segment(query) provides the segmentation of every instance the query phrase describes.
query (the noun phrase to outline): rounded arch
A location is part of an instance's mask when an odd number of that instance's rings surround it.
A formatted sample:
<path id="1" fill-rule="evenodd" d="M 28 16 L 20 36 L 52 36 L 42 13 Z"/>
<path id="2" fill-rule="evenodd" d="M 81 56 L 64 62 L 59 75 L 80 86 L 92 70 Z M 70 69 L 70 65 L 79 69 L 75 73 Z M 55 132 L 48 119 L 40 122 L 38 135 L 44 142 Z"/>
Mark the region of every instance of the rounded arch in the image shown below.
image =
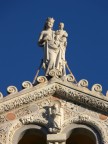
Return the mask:
<path id="1" fill-rule="evenodd" d="M 67 143 L 68 144 L 69 144 L 69 140 L 71 142 L 72 139 L 72 143 L 75 143 L 76 140 L 78 144 L 78 141 L 81 141 L 79 142 L 84 141 L 86 140 L 84 139 L 89 139 L 87 140 L 91 141 L 91 143 L 95 144 L 99 144 L 99 137 L 97 135 L 96 131 L 90 127 L 86 126 L 87 125 L 77 124 L 71 124 L 67 126 L 62 132 L 62 133 L 66 133 Z"/>
<path id="2" fill-rule="evenodd" d="M 7 133 L 6 143 L 11 144 L 18 144 L 16 143 L 20 138 L 21 140 L 21 134 L 23 136 L 25 134 L 26 130 L 27 130 L 31 128 L 35 130 L 41 131 L 43 133 L 47 133 L 47 129 L 46 124 L 44 121 L 38 119 L 38 122 L 32 123 L 34 122 L 27 124 L 23 124 L 18 120 L 14 121 L 14 123 L 12 123 L 11 127 L 10 127 L 8 132 Z"/>
<path id="3" fill-rule="evenodd" d="M 69 119 L 66 123 L 65 125 L 64 123 L 64 127 L 65 127 L 62 132 L 62 133 L 66 132 L 68 134 L 66 134 L 68 138 L 69 134 L 70 133 L 65 131 L 67 130 L 66 129 L 69 125 L 70 132 L 72 128 L 73 130 L 73 125 L 77 124 L 78 126 L 78 123 L 81 127 L 81 125 L 86 126 L 86 127 L 89 131 L 90 129 L 93 131 L 90 131 L 94 134 L 97 134 L 97 136 L 95 135 L 97 138 L 96 137 L 97 141 L 101 141 L 99 144 L 105 143 L 103 144 L 108 143 L 108 138 L 107 133 L 104 127 L 104 124 L 100 122 L 95 120 L 92 118 L 91 118 L 87 115 L 80 115 L 80 116 Z M 99 138 L 98 136 L 99 134 Z M 94 131 L 96 132 L 93 132 Z"/>
<path id="4" fill-rule="evenodd" d="M 27 135 L 31 134 L 29 135 L 33 134 L 34 136 L 34 133 L 37 134 L 35 133 L 39 134 L 45 138 L 43 139 L 45 139 L 47 131 L 44 127 L 36 125 L 29 124 L 31 125 L 24 125 L 16 131 L 14 135 L 13 134 L 12 144 L 18 144 L 19 142 L 23 137 L 24 136 L 27 134 Z"/>

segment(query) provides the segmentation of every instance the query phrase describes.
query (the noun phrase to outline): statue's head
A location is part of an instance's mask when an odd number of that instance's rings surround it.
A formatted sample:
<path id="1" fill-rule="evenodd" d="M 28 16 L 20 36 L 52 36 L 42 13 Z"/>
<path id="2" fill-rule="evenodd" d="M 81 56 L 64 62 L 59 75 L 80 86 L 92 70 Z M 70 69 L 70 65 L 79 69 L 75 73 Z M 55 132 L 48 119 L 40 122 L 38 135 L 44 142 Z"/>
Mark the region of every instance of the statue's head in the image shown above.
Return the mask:
<path id="1" fill-rule="evenodd" d="M 60 30 L 64 29 L 64 23 L 61 22 L 59 25 L 59 29 L 62 29 Z"/>
<path id="2" fill-rule="evenodd" d="M 53 18 L 49 17 L 46 19 L 46 20 L 45 24 L 44 29 L 51 28 L 52 30 L 54 23 L 55 20 Z"/>

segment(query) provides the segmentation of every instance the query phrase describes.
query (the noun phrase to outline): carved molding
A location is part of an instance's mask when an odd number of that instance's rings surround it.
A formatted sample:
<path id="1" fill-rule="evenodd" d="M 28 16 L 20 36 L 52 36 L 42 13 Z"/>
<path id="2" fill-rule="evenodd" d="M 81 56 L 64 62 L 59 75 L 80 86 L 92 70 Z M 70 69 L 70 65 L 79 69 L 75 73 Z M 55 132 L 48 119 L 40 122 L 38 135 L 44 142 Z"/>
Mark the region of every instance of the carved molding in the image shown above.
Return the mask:
<path id="1" fill-rule="evenodd" d="M 94 97 L 91 95 L 86 94 L 79 91 L 74 90 L 64 86 L 58 84 L 57 87 L 56 93 L 61 97 L 64 97 L 66 99 L 71 100 L 71 101 L 80 103 L 85 105 L 91 107 L 95 108 L 104 112 L 108 112 L 108 102 L 102 99 L 95 97 Z"/>
<path id="2" fill-rule="evenodd" d="M 103 144 L 108 144 L 108 134 L 107 133 L 105 124 L 100 121 L 98 121 L 95 119 L 94 119 L 91 117 L 87 115 L 79 115 L 75 117 L 72 117 L 66 121 L 64 123 L 62 127 L 64 127 L 64 128 L 68 126 L 70 124 L 76 123 L 77 124 L 82 124 L 86 125 L 86 124 L 91 126 L 96 129 L 99 133 L 101 137 L 102 143 Z"/>
<path id="3" fill-rule="evenodd" d="M 81 114 L 78 115 L 70 118 L 70 117 L 65 121 L 64 122 L 64 123 L 61 128 L 62 128 L 66 127 L 65 128 L 70 124 L 74 123 L 78 124 L 82 124 L 86 125 L 86 124 L 91 126 L 96 129 L 99 133 L 101 137 L 102 143 L 103 144 L 108 144 L 108 135 L 106 129 L 107 131 L 105 124 L 103 122 L 99 121 L 98 121 L 95 119 L 87 115 L 79 115 Z M 42 118 L 38 117 L 37 118 L 35 114 L 33 114 L 23 117 L 18 121 L 14 122 L 10 128 L 9 127 L 9 131 L 6 139 L 7 139 L 8 144 L 12 144 L 14 133 L 15 135 L 16 130 L 20 129 L 23 125 L 34 124 L 35 124 L 39 125 L 44 126 L 48 129 L 49 128 L 48 123 L 48 121 Z"/>
<path id="4" fill-rule="evenodd" d="M 13 139 L 15 132 L 19 129 L 24 125 L 33 124 L 42 125 L 40 126 L 45 126 L 46 127 L 48 122 L 44 119 L 38 118 L 36 119 L 34 115 L 28 115 L 30 116 L 26 116 L 22 118 L 18 121 L 14 122 L 10 128 L 7 135 L 7 143 L 4 144 L 12 144 Z"/>
<path id="5" fill-rule="evenodd" d="M 1 103 L 0 108 L 0 113 L 4 113 L 3 112 L 11 110 L 19 107 L 26 104 L 30 103 L 34 101 L 36 101 L 45 97 L 50 96 L 48 95 L 53 95 L 55 93 L 56 87 L 55 89 L 55 84 L 53 84 L 46 86 L 47 87 L 41 89 L 41 88 L 37 90 L 34 90 L 34 92 L 30 92 L 28 95 L 28 93 L 19 97 L 14 98 L 5 102 Z"/>
<path id="6" fill-rule="evenodd" d="M 13 123 L 9 130 L 9 131 L 7 135 L 7 137 L 6 141 L 7 139 L 6 144 L 12 144 L 13 138 L 14 133 L 15 135 L 16 130 L 18 130 L 22 125 L 22 123 L 18 121 L 14 122 L 16 123 Z"/>
<path id="7" fill-rule="evenodd" d="M 24 117 L 19 119 L 19 120 L 23 125 L 32 124 L 39 124 L 43 126 L 47 127 L 48 121 L 42 118 L 36 118 L 36 116 L 32 115 L 28 115 L 30 116 L 26 116 Z"/>
<path id="8" fill-rule="evenodd" d="M 22 95 L 19 97 L 14 97 L 13 99 L 6 101 L 2 102 L 0 105 L 0 113 L 2 113 L 6 111 L 7 111 L 20 107 L 20 106 L 28 104 L 34 101 L 36 101 L 43 98 L 48 96 L 50 95 L 54 95 L 56 92 L 56 96 L 57 95 L 62 98 L 62 97 L 68 100 L 72 100 L 71 101 L 80 103 L 85 105 L 91 107 L 95 108 L 104 112 L 108 112 L 108 102 L 106 100 L 90 95 L 84 93 L 73 89 L 62 85 L 60 84 L 54 83 L 52 84 L 51 84 L 28 93 L 24 95 Z"/>

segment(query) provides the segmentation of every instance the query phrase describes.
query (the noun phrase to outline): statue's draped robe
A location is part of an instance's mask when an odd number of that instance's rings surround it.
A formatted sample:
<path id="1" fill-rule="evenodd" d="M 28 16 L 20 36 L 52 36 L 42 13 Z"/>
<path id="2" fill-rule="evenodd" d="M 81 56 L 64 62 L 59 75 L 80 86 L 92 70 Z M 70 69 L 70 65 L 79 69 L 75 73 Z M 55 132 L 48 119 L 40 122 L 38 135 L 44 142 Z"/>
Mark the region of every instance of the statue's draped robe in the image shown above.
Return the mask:
<path id="1" fill-rule="evenodd" d="M 46 67 L 46 75 L 48 75 L 48 73 L 50 70 L 55 68 L 56 67 L 56 63 L 58 51 L 58 48 L 54 43 L 55 32 L 51 30 L 52 31 L 43 30 L 45 31 L 42 31 L 39 39 L 40 46 L 43 46 L 44 48 L 44 56 L 43 63 L 45 63 Z M 44 41 L 44 39 L 45 37 L 47 37 L 50 39 L 46 41 Z M 42 41 L 43 39 L 43 43 L 40 43 Z"/>

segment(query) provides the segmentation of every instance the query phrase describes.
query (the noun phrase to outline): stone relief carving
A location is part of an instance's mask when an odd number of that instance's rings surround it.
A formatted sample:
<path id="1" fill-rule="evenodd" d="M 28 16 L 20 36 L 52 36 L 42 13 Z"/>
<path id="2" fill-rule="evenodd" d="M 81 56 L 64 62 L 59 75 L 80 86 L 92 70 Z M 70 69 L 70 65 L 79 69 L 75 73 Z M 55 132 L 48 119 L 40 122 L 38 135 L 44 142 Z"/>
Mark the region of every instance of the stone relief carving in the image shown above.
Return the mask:
<path id="1" fill-rule="evenodd" d="M 66 101 L 61 99 L 57 100 L 53 100 L 52 98 L 54 97 L 50 97 L 45 99 L 43 100 L 45 101 L 41 100 L 36 103 L 35 101 L 34 106 L 36 105 L 40 107 L 39 108 L 38 111 L 33 111 L 28 114 L 29 113 L 24 113 L 24 115 L 19 115 L 19 121 L 17 120 L 11 122 L 11 126 L 9 129 L 8 137 L 5 138 L 8 139 L 9 143 L 8 144 L 12 144 L 13 135 L 17 129 L 18 129 L 23 126 L 21 125 L 35 124 L 45 126 L 49 131 L 50 129 L 50 133 L 58 133 L 62 132 L 62 129 L 68 125 L 72 123 L 76 123 L 87 124 L 96 128 L 102 137 L 103 144 L 107 144 L 108 140 L 107 126 L 107 121 L 105 122 L 104 120 L 104 122 L 97 117 L 96 118 L 92 116 L 92 111 L 91 111 L 87 113 L 81 113 L 78 109 L 79 106 L 78 105 L 71 102 L 66 102 Z M 46 120 L 45 114 L 47 115 L 47 119 Z M 25 109 L 27 108 L 28 110 L 28 107 L 25 107 Z M 97 114 L 99 115 L 98 112 Z M 7 122 L 6 124 L 8 124 Z M 4 143 L 6 144 L 8 143 Z"/>
<path id="2" fill-rule="evenodd" d="M 0 144 L 6 144 L 6 131 L 4 129 L 0 129 Z"/>
<path id="3" fill-rule="evenodd" d="M 6 119 L 4 115 L 0 115 L 0 124 L 6 122 Z"/>
<path id="4" fill-rule="evenodd" d="M 33 92 L 20 97 L 12 98 L 14 99 L 1 103 L 0 108 L 0 113 L 2 113 L 6 111 L 13 110 L 11 109 L 17 108 L 25 104 L 25 105 L 34 101 L 36 101 L 44 97 L 46 97 L 51 94 L 51 95 L 55 94 L 55 92 L 59 95 L 60 95 L 66 99 L 73 100 L 71 101 L 82 103 L 91 107 L 95 107 L 96 109 L 101 110 L 105 112 L 107 112 L 108 108 L 108 102 L 105 100 L 103 100 L 99 98 L 88 95 L 81 92 L 79 92 L 65 86 L 60 85 L 55 83 L 56 84 L 51 84 L 42 89 L 36 90 L 36 92 Z"/>
<path id="5" fill-rule="evenodd" d="M 106 131 L 106 130 L 105 126 L 106 128 L 105 124 L 98 120 L 98 121 L 92 118 L 91 118 L 87 115 L 80 115 L 72 120 L 74 121 L 72 122 L 76 123 L 89 124 L 90 125 L 94 127 L 92 128 L 96 128 L 96 129 L 99 133 L 102 138 L 101 141 L 102 139 L 102 144 L 108 144 L 108 135 Z"/>
<path id="6" fill-rule="evenodd" d="M 49 108 L 49 132 L 53 133 L 57 133 L 60 132 L 63 121 L 63 108 L 60 107 L 59 103 L 55 102 L 57 103 L 54 103 L 52 107 Z"/>
<path id="7" fill-rule="evenodd" d="M 99 110 L 103 110 L 101 111 L 107 112 L 108 110 L 108 102 L 97 98 L 95 97 L 93 97 L 89 95 L 76 91 L 60 85 L 57 85 L 57 89 L 56 92 L 60 97 L 60 95 L 65 98 L 71 100 L 75 102 L 78 102 L 97 109 Z"/>
<path id="8" fill-rule="evenodd" d="M 7 137 L 7 133 L 9 129 L 10 124 L 6 124 L 8 125 L 2 125 L 0 128 L 0 144 L 8 144 L 6 143 Z"/>
<path id="9" fill-rule="evenodd" d="M 22 108 L 15 111 L 16 115 L 18 118 L 31 113 L 32 111 L 28 108 L 30 107 L 25 107 L 27 108 Z"/>
<path id="10" fill-rule="evenodd" d="M 16 130 L 18 130 L 22 125 L 22 123 L 20 121 L 16 120 L 16 122 L 15 120 L 9 128 L 9 132 L 8 130 L 6 142 L 5 144 L 12 144 L 13 136 L 15 134 Z"/>
<path id="11" fill-rule="evenodd" d="M 28 115 L 30 116 L 26 116 L 24 117 L 19 119 L 19 120 L 23 125 L 30 124 L 40 124 L 46 126 L 47 126 L 48 121 L 44 120 L 46 119 L 41 118 L 37 118 L 37 117 L 33 115 Z"/>
<path id="12" fill-rule="evenodd" d="M 3 103 L 1 103 L 0 108 L 0 113 L 2 113 L 6 111 L 13 110 L 11 109 L 17 108 L 25 104 L 32 103 L 30 102 L 36 101 L 44 97 L 46 97 L 50 95 L 53 95 L 55 93 L 56 87 L 55 89 L 55 84 L 52 84 L 42 89 L 37 90 L 36 92 L 32 92 L 32 95 L 31 93 L 29 94 L 24 95 L 24 97 L 22 94 L 22 97 L 18 97 Z"/>

